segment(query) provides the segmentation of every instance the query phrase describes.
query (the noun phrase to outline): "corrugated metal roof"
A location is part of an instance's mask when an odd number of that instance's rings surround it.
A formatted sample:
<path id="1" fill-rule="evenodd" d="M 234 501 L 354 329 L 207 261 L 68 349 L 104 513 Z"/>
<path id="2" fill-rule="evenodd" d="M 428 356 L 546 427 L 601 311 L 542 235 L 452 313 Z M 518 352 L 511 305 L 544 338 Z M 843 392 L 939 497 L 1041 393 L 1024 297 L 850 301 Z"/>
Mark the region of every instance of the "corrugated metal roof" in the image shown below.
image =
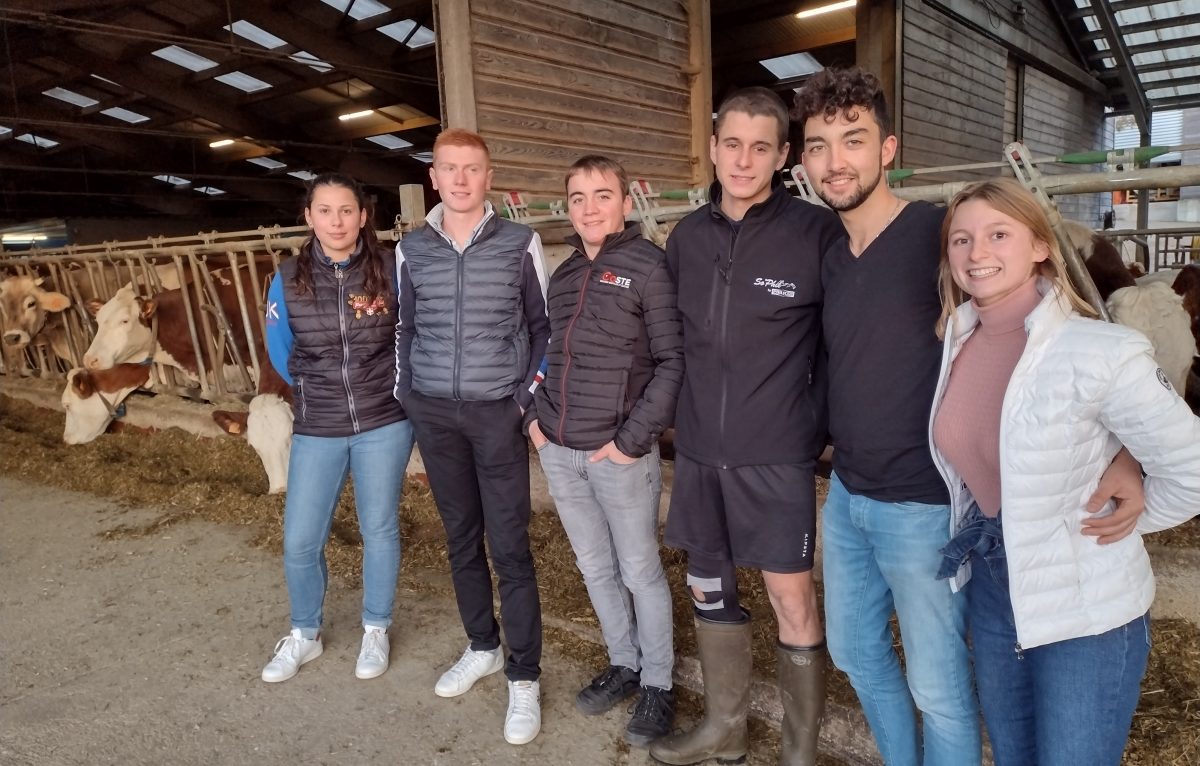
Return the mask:
<path id="1" fill-rule="evenodd" d="M 1113 95 L 1113 105 L 1118 112 L 1135 112 L 1142 106 L 1147 113 L 1200 106 L 1200 0 L 1059 0 L 1064 19 L 1079 43 L 1082 55 Z M 1112 36 L 1107 29 L 1110 18 L 1115 29 Z M 1131 86 L 1136 88 L 1136 93 L 1128 92 Z"/>

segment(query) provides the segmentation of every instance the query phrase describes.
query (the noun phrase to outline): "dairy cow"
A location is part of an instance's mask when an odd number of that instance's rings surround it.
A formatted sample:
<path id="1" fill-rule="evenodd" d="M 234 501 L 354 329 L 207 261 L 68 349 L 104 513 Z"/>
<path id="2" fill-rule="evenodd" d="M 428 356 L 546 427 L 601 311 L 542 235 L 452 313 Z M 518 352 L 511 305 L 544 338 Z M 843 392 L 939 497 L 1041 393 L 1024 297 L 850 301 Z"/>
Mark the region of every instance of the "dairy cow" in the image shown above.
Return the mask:
<path id="1" fill-rule="evenodd" d="M 44 341 L 59 358 L 69 360 L 70 354 L 58 314 L 70 306 L 70 299 L 64 294 L 43 289 L 44 279 L 26 275 L 8 276 L 0 282 L 0 328 L 2 332 L 3 354 L 6 367 L 18 366 L 17 361 L 28 346 Z"/>
<path id="2" fill-rule="evenodd" d="M 66 389 L 62 392 L 61 403 L 66 416 L 63 439 L 69 445 L 88 443 L 99 437 L 116 417 L 121 403 L 134 389 L 148 385 L 151 366 L 142 364 L 122 364 L 107 370 L 89 370 L 82 368 L 75 368 L 68 372 Z"/>
<path id="3" fill-rule="evenodd" d="M 126 286 L 105 304 L 89 303 L 97 321 L 97 332 L 84 357 L 84 368 L 90 371 L 111 369 L 123 364 L 157 362 L 176 367 L 197 378 L 199 372 L 196 349 L 192 342 L 185 302 L 192 300 L 189 288 L 168 290 L 147 298 L 137 296 L 131 286 Z M 211 273 L 221 308 L 230 324 L 231 338 L 243 360 L 249 360 L 251 342 L 261 363 L 262 374 L 257 382 L 258 395 L 251 402 L 248 413 L 214 412 L 213 419 L 229 433 L 244 434 L 261 459 L 268 476 L 271 494 L 286 490 L 286 474 L 291 435 L 291 390 L 270 365 L 261 338 L 247 337 L 242 327 L 237 288 L 231 270 L 221 269 Z M 238 272 L 244 296 L 253 296 L 249 273 L 242 268 Z M 263 266 L 259 266 L 261 285 L 269 274 Z M 193 315 L 200 316 L 200 309 L 193 306 Z"/>

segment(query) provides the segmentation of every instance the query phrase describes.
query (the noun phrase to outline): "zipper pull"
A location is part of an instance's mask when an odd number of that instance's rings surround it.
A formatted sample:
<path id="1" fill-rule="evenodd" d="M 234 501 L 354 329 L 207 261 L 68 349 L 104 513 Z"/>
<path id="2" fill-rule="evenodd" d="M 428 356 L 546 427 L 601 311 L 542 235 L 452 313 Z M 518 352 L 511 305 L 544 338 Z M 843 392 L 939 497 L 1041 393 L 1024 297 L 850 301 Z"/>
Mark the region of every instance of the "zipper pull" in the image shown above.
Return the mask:
<path id="1" fill-rule="evenodd" d="M 1019 661 L 1024 659 L 1023 652 L 1022 648 L 1019 642 L 1014 644 L 1014 651 Z"/>
<path id="2" fill-rule="evenodd" d="M 335 273 L 336 277 L 339 282 L 343 281 L 344 277 L 344 270 L 340 267 L 335 266 Z"/>

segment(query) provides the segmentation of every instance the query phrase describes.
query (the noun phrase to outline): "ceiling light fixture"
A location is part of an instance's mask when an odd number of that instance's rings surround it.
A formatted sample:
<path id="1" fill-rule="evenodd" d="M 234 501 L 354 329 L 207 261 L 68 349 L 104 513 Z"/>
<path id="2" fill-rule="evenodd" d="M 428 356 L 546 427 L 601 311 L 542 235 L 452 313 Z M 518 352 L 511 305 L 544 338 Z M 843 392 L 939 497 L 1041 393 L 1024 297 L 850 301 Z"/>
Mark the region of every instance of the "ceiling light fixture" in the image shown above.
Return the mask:
<path id="1" fill-rule="evenodd" d="M 796 17 L 802 19 L 840 10 L 852 8 L 856 5 L 856 0 L 841 0 L 840 2 L 836 2 L 826 5 L 804 10 L 796 13 Z"/>
<path id="2" fill-rule="evenodd" d="M 375 110 L 366 110 L 355 112 L 339 115 L 338 119 L 341 121 L 353 120 L 372 115 Z"/>
<path id="3" fill-rule="evenodd" d="M 209 148 L 219 148 L 232 145 L 234 143 L 233 139 L 221 139 L 209 143 Z"/>
<path id="4" fill-rule="evenodd" d="M 0 236 L 0 242 L 7 244 L 29 244 L 46 241 L 48 237 L 44 234 L 38 233 L 6 233 Z"/>

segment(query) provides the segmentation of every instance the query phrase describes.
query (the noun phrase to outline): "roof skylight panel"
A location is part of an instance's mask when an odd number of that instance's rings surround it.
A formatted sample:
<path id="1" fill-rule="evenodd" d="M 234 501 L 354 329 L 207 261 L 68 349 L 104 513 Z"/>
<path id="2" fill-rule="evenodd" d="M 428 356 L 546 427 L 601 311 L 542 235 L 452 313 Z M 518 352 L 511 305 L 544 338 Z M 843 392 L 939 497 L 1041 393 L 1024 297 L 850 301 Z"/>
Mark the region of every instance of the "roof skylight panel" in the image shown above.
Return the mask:
<path id="1" fill-rule="evenodd" d="M 83 108 L 96 105 L 100 102 L 95 99 L 61 87 L 56 87 L 41 92 L 47 96 Z"/>
<path id="2" fill-rule="evenodd" d="M 153 176 L 154 179 L 174 186 L 184 186 L 192 184 L 190 180 L 180 177 L 172 175 L 163 174 Z"/>
<path id="3" fill-rule="evenodd" d="M 230 25 L 224 25 L 224 29 L 267 49 L 274 49 L 288 45 L 288 42 L 261 28 L 245 20 L 239 20 Z"/>
<path id="4" fill-rule="evenodd" d="M 306 170 L 290 171 L 288 174 L 303 181 L 310 181 L 316 178 L 316 174 Z"/>
<path id="5" fill-rule="evenodd" d="M 387 12 L 389 8 L 376 0 L 320 0 L 325 4 L 341 12 L 348 12 L 351 17 L 357 20 L 368 18 Z"/>
<path id="6" fill-rule="evenodd" d="M 16 140 L 31 144 L 39 148 L 51 148 L 60 144 L 57 141 L 30 133 L 25 133 L 20 135 L 16 136 Z"/>
<path id="7" fill-rule="evenodd" d="M 411 19 L 401 21 L 379 27 L 376 31 L 381 33 L 399 42 L 407 41 L 406 45 L 411 49 L 416 49 L 430 45 L 435 42 L 435 36 L 431 30 Z"/>
<path id="8" fill-rule="evenodd" d="M 235 71 L 215 76 L 214 79 L 218 81 L 247 93 L 252 93 L 273 88 L 271 84 L 251 76 L 239 71 Z"/>
<path id="9" fill-rule="evenodd" d="M 267 157 L 254 157 L 252 158 L 248 158 L 246 161 L 267 169 L 270 170 L 275 170 L 281 168 L 286 167 L 286 163 L 281 162 Z"/>
<path id="10" fill-rule="evenodd" d="M 779 80 L 786 80 L 820 71 L 823 67 L 814 57 L 807 53 L 797 53 L 763 60 L 758 62 L 767 69 Z"/>
<path id="11" fill-rule="evenodd" d="M 412 147 L 412 143 L 393 134 L 383 134 L 368 137 L 365 139 L 390 150 L 397 150 Z"/>
<path id="12" fill-rule="evenodd" d="M 172 45 L 152 52 L 153 55 L 194 72 L 203 71 L 217 66 L 217 62 L 187 50 L 178 46 Z"/>
<path id="13" fill-rule="evenodd" d="M 120 107 L 112 107 L 101 111 L 101 114 L 133 124 L 149 121 L 151 118 L 136 112 Z"/>
<path id="14" fill-rule="evenodd" d="M 332 65 L 318 58 L 309 52 L 301 50 L 288 57 L 293 61 L 306 65 L 319 72 L 327 72 L 333 69 Z"/>

